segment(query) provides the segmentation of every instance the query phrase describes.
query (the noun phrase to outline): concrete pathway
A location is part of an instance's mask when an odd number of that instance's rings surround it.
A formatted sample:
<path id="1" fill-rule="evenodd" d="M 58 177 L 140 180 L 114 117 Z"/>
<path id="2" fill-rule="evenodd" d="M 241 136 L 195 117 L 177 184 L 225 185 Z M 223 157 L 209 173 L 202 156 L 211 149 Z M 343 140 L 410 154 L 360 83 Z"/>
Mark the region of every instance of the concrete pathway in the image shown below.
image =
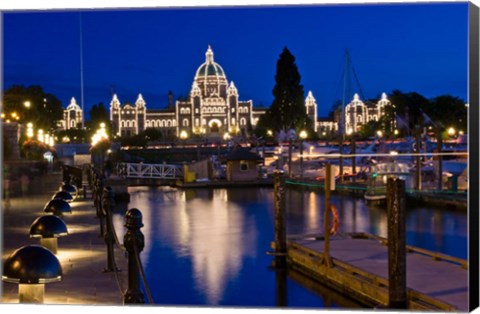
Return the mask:
<path id="1" fill-rule="evenodd" d="M 93 305 L 123 305 L 123 294 L 128 285 L 127 272 L 127 260 L 120 247 L 115 247 L 115 260 L 120 272 L 103 272 L 107 265 L 107 253 L 106 244 L 100 234 L 100 226 L 93 203 L 88 194 L 86 200 L 81 196 L 71 203 L 72 214 L 64 215 L 63 219 L 67 226 L 69 235 L 58 239 L 58 252 L 57 257 L 62 265 L 63 277 L 61 281 L 56 283 L 46 284 L 44 304 Z M 39 239 L 29 237 L 30 227 L 34 220 L 45 214 L 43 210 L 44 206 L 59 189 L 62 182 L 61 173 L 50 173 L 44 176 L 35 178 L 30 182 L 30 188 L 26 195 L 17 195 L 2 201 L 3 244 L 2 251 L 2 265 L 6 258 L 15 250 L 25 245 L 39 244 Z M 18 285 L 1 281 L 2 293 L 0 303 L 18 303 Z M 123 242 L 123 236 L 118 239 Z M 119 233 L 124 234 L 123 229 Z"/>

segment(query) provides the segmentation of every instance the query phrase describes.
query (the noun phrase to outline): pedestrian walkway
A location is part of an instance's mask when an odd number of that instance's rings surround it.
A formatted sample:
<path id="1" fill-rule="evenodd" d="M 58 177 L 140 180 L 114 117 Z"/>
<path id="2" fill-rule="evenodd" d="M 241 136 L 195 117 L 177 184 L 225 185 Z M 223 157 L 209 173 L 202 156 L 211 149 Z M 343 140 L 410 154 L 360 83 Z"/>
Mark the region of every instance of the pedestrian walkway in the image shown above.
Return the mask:
<path id="1" fill-rule="evenodd" d="M 69 234 L 58 239 L 58 252 L 57 256 L 62 266 L 63 274 L 62 281 L 45 285 L 45 291 L 44 304 L 93 305 L 123 305 L 123 294 L 126 290 L 128 285 L 127 272 L 127 259 L 120 247 L 115 246 L 115 261 L 120 272 L 103 272 L 107 265 L 107 247 L 103 239 L 100 235 L 100 225 L 92 200 L 88 194 L 85 200 L 82 194 L 77 199 L 71 203 L 72 213 L 64 215 L 63 219 L 67 226 Z M 62 182 L 62 174 L 54 172 L 31 180 L 28 195 L 20 195 L 12 197 L 8 200 L 2 200 L 3 238 L 2 265 L 6 258 L 15 250 L 26 245 L 39 244 L 39 238 L 29 238 L 30 227 L 34 220 L 45 214 L 43 210 L 44 206 L 59 189 Z M 18 284 L 6 283 L 2 281 L 2 292 L 0 303 L 18 303 Z M 118 230 L 118 239 L 123 242 L 124 230 Z"/>

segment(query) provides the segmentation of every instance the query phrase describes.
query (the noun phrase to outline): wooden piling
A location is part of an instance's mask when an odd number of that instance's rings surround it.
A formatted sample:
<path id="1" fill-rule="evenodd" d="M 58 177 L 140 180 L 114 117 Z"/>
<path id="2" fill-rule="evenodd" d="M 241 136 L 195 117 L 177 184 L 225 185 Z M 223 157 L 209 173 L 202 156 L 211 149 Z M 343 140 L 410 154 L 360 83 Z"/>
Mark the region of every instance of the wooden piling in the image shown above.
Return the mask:
<path id="1" fill-rule="evenodd" d="M 388 259 L 389 299 L 389 308 L 402 309 L 408 308 L 407 307 L 406 263 L 405 214 L 406 205 L 405 188 L 405 181 L 397 178 L 389 178 L 387 182 L 387 198 L 388 240 Z"/>
<path id="2" fill-rule="evenodd" d="M 274 209 L 275 231 L 275 267 L 282 268 L 286 267 L 286 254 L 287 248 L 286 225 L 286 215 L 285 210 L 286 206 L 285 201 L 285 172 L 282 170 L 274 170 Z"/>
<path id="3" fill-rule="evenodd" d="M 419 155 L 421 152 L 420 128 L 416 126 L 415 137 L 415 144 L 416 146 L 415 153 L 417 153 L 416 158 L 415 179 L 415 189 L 417 190 L 421 190 L 421 156 Z"/>
<path id="4" fill-rule="evenodd" d="M 325 199 L 324 222 L 324 238 L 325 240 L 323 262 L 326 266 L 331 267 L 332 265 L 330 254 L 330 218 L 331 206 L 330 199 L 331 191 L 332 171 L 331 164 L 327 162 L 325 170 L 326 175 L 325 178 Z"/>
<path id="5" fill-rule="evenodd" d="M 442 157 L 440 154 L 442 151 L 443 142 L 442 139 L 442 131 L 439 127 L 437 130 L 437 151 L 439 154 L 436 159 L 437 159 L 438 165 L 438 170 L 437 175 L 438 179 L 437 184 L 437 190 L 441 191 L 443 190 L 442 181 L 443 176 Z"/>

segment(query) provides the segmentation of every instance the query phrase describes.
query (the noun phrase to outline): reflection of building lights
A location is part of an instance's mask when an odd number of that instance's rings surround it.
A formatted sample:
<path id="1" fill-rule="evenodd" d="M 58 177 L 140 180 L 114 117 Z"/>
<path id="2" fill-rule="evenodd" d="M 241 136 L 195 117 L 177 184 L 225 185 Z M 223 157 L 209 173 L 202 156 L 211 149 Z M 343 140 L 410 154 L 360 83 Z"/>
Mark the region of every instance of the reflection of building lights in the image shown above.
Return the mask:
<path id="1" fill-rule="evenodd" d="M 381 138 L 383 136 L 383 132 L 380 130 L 379 129 L 376 133 L 377 137 Z"/>

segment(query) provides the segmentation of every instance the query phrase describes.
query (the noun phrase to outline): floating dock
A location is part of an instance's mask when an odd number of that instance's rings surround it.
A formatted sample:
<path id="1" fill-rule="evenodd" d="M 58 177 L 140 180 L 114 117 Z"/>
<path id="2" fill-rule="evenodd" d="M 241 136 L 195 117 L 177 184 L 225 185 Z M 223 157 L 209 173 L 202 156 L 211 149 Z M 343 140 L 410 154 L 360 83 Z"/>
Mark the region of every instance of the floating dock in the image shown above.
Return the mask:
<path id="1" fill-rule="evenodd" d="M 332 262 L 330 267 L 323 263 L 324 238 L 320 235 L 308 235 L 290 236 L 287 245 L 287 262 L 289 267 L 304 274 L 313 279 L 321 282 L 343 294 L 351 297 L 364 305 L 379 308 L 387 308 L 389 295 L 388 268 L 388 251 L 386 239 L 365 233 L 351 233 L 330 237 L 330 257 Z M 406 266 L 407 276 L 407 296 L 408 310 L 426 310 L 460 312 L 468 312 L 468 264 L 466 260 L 460 259 L 414 247 L 407 246 Z"/>

